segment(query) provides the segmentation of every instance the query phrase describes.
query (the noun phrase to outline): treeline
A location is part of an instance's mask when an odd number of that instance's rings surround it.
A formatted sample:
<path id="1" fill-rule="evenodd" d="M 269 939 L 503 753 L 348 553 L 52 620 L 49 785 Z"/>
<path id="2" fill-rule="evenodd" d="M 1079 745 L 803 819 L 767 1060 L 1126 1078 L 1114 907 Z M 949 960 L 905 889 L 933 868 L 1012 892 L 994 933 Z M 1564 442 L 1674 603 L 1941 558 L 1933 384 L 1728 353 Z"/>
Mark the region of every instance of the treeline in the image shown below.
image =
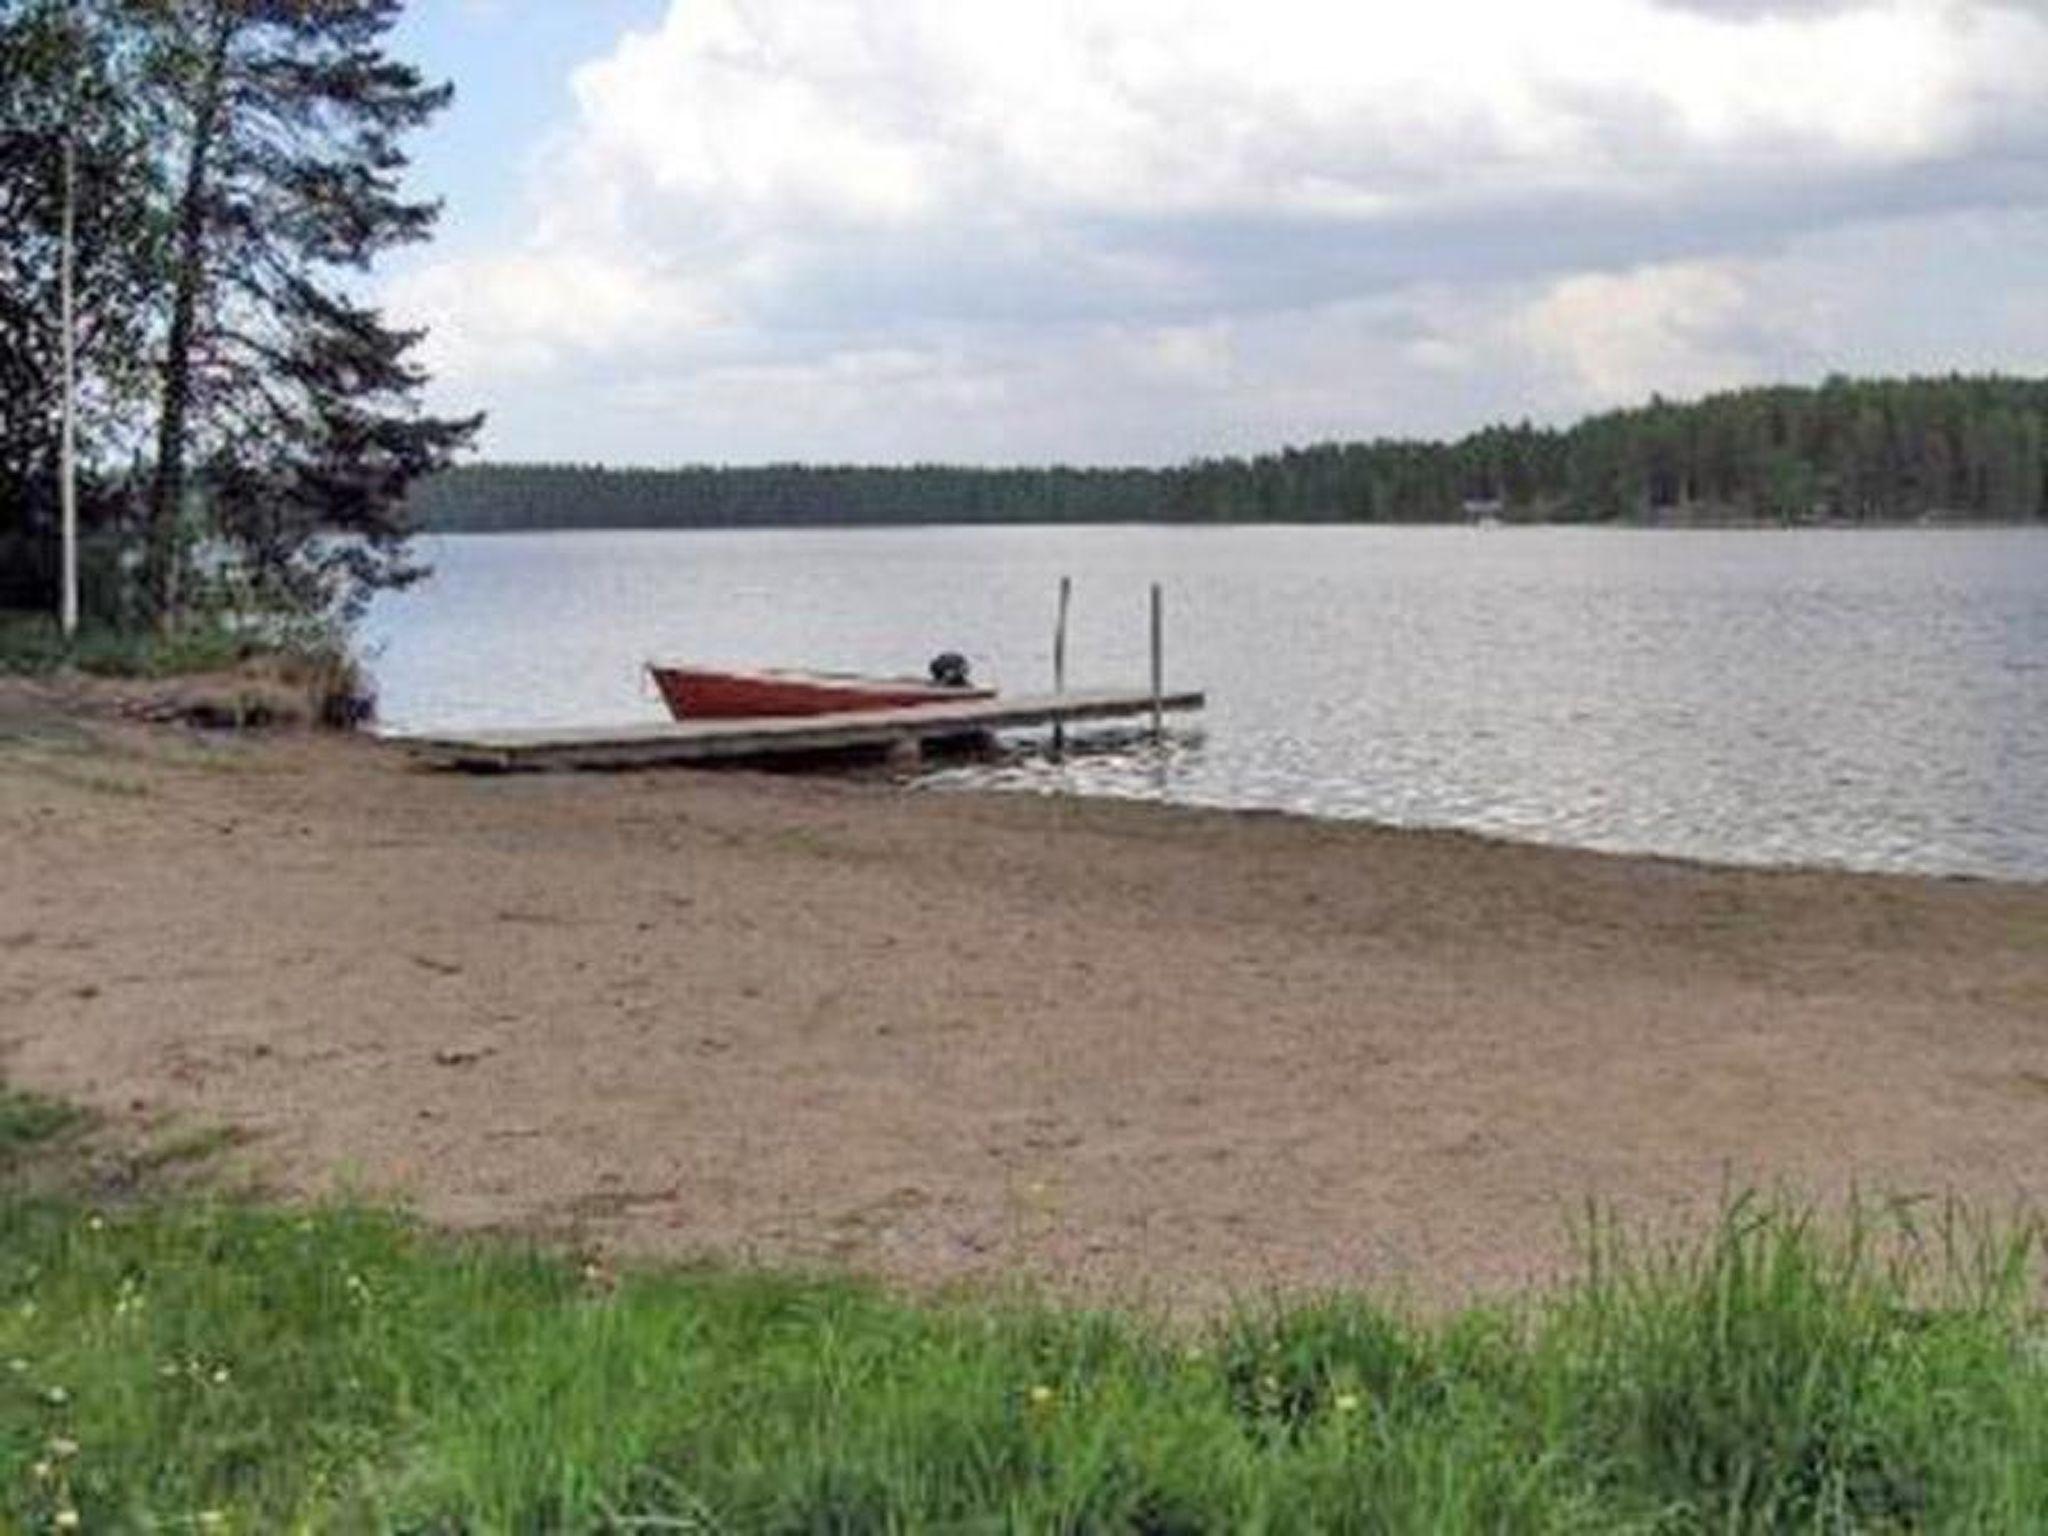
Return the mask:
<path id="1" fill-rule="evenodd" d="M 988 522 L 1441 522 L 1493 515 L 1508 520 L 1643 522 L 1898 522 L 1930 516 L 2021 522 L 2044 518 L 2044 453 L 2048 453 L 2048 380 L 1953 376 L 1888 380 L 1829 379 L 1823 386 L 1756 388 L 1596 415 L 1566 429 L 1495 425 L 1451 443 L 1401 439 L 1326 444 L 1248 457 L 1209 458 L 1166 469 L 801 466 L 623 469 L 570 465 L 476 465 L 446 472 L 415 488 L 412 508 L 422 527 L 443 531 Z"/>

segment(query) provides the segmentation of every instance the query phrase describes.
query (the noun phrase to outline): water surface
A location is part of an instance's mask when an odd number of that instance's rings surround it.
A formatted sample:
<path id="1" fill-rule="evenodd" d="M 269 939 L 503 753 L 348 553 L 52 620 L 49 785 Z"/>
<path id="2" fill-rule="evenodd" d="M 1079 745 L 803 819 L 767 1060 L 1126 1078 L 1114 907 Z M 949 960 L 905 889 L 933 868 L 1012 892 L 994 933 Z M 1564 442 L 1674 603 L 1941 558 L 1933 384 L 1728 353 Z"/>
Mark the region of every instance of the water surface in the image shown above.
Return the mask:
<path id="1" fill-rule="evenodd" d="M 1166 584 L 1168 683 L 1207 688 L 1211 707 L 1162 759 L 1144 747 L 938 775 L 939 782 L 1064 789 L 1468 829 L 1542 841 L 1760 863 L 1801 863 L 2048 879 L 2048 530 L 1754 531 L 1292 527 L 951 527 L 861 530 L 637 532 L 447 537 L 424 541 L 437 576 L 410 592 L 381 599 L 368 625 L 386 721 L 396 728 L 662 719 L 639 665 L 648 656 L 915 673 L 939 649 L 965 651 L 979 676 L 1015 693 L 1048 687 L 1056 579 L 1076 579 L 1068 678 L 1075 687 L 1142 682 L 1147 667 L 1147 585 Z"/>

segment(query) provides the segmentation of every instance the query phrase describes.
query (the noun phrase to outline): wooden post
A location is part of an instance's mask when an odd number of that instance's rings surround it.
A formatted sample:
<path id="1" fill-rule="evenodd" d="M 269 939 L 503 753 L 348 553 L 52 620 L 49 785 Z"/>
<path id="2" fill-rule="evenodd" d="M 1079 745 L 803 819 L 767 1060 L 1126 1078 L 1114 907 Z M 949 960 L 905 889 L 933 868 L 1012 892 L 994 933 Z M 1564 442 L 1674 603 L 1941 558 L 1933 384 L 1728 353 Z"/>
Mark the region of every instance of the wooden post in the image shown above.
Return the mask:
<path id="1" fill-rule="evenodd" d="M 1070 576 L 1061 576 L 1059 586 L 1053 657 L 1053 689 L 1056 696 L 1065 694 L 1065 678 L 1067 635 L 1072 582 Z M 1053 723 L 1053 741 L 1052 750 L 1055 761 L 1064 757 L 1064 723 L 1062 717 L 1055 715 Z"/>
<path id="2" fill-rule="evenodd" d="M 1152 726 L 1154 746 L 1163 745 L 1163 693 L 1163 601 L 1161 584 L 1154 582 L 1150 591 L 1150 629 Z"/>

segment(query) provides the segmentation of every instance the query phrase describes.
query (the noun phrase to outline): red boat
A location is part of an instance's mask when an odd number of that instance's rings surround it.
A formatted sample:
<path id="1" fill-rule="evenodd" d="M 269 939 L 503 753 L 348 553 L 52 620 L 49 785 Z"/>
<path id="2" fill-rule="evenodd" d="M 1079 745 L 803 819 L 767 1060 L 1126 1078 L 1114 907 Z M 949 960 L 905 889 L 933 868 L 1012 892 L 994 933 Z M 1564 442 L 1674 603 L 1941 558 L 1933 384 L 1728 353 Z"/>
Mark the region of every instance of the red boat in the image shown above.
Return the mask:
<path id="1" fill-rule="evenodd" d="M 649 663 L 649 670 L 672 716 L 679 721 L 787 717 L 869 711 L 994 697 L 994 690 L 966 684 L 964 662 L 957 671 L 960 682 L 868 678 L 856 675 L 777 669 L 742 671 Z M 941 675 L 935 661 L 934 677 Z"/>

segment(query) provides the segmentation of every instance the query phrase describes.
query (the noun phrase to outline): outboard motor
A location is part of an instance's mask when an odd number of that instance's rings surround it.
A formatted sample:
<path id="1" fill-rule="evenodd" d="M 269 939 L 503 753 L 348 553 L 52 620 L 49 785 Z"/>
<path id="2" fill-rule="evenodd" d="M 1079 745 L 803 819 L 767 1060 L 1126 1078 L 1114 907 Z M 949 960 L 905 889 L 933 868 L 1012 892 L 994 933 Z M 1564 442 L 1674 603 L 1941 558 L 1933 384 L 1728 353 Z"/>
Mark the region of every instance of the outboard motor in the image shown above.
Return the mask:
<path id="1" fill-rule="evenodd" d="M 964 689 L 971 686 L 969 661 L 963 654 L 949 651 L 935 656 L 929 663 L 928 671 L 933 685 L 944 688 Z"/>

